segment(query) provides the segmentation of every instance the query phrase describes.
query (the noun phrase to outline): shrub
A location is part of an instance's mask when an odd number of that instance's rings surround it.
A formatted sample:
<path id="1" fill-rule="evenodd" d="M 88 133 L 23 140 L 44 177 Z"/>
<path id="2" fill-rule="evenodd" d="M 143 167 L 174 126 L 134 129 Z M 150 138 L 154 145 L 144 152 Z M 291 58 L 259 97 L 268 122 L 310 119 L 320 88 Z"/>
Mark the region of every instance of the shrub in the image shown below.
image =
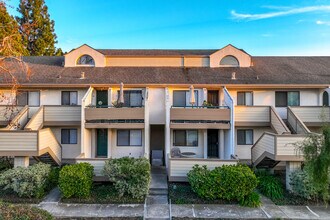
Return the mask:
<path id="1" fill-rule="evenodd" d="M 291 189 L 291 193 L 297 196 L 304 197 L 302 198 L 309 199 L 315 199 L 317 198 L 319 194 L 317 189 L 313 185 L 307 172 L 305 171 L 300 170 L 296 170 L 290 174 L 290 181 Z"/>
<path id="2" fill-rule="evenodd" d="M 257 179 L 255 175 L 248 166 L 244 165 L 226 165 L 218 167 L 211 171 L 207 170 L 206 166 L 201 167 L 196 164 L 188 174 L 188 180 L 194 192 L 199 196 L 203 198 L 210 199 L 218 199 L 235 200 L 240 201 L 253 192 L 257 185 Z"/>
<path id="3" fill-rule="evenodd" d="M 144 198 L 148 193 L 151 178 L 150 169 L 150 165 L 149 161 L 145 158 L 136 158 L 124 157 L 117 159 L 111 159 L 106 162 L 103 171 L 102 171 L 105 176 L 109 177 L 109 180 L 114 184 L 115 188 L 118 192 L 119 196 L 127 195 L 133 198 L 138 199 Z"/>
<path id="4" fill-rule="evenodd" d="M 87 163 L 76 163 L 78 164 L 68 165 L 64 166 L 61 170 L 59 174 L 59 186 L 60 190 L 65 198 L 76 197 L 81 198 L 85 198 L 89 197 L 91 192 L 93 181 L 93 167 L 91 164 Z"/>
<path id="5" fill-rule="evenodd" d="M 252 207 L 259 207 L 261 205 L 260 196 L 258 193 L 254 192 L 251 193 L 246 196 L 241 200 L 240 199 L 240 204 L 241 206 Z"/>
<path id="6" fill-rule="evenodd" d="M 26 220 L 52 220 L 54 219 L 47 211 L 30 206 L 26 205 L 16 205 L 4 203 L 0 203 L 0 219 L 3 220 L 14 220 L 12 219 L 19 220 L 19 219 Z"/>
<path id="7" fill-rule="evenodd" d="M 24 167 L 19 167 L 8 170 L 4 172 L 0 175 L 0 186 L 4 186 L 4 190 L 10 190 L 16 193 L 20 197 L 29 197 L 29 198 L 33 197 L 40 198 L 44 196 L 48 178 L 50 171 L 51 173 L 51 168 L 49 164 L 39 163 L 26 168 Z"/>
<path id="8" fill-rule="evenodd" d="M 55 187 L 58 186 L 59 175 L 60 169 L 59 167 L 53 167 L 50 172 L 47 180 L 47 190 L 50 190 Z"/>
<path id="9" fill-rule="evenodd" d="M 272 199 L 279 199 L 283 198 L 284 194 L 283 188 L 282 184 L 279 179 L 272 175 L 266 172 L 259 172 L 261 171 L 257 172 L 258 179 L 259 181 L 258 188 L 262 194 Z"/>

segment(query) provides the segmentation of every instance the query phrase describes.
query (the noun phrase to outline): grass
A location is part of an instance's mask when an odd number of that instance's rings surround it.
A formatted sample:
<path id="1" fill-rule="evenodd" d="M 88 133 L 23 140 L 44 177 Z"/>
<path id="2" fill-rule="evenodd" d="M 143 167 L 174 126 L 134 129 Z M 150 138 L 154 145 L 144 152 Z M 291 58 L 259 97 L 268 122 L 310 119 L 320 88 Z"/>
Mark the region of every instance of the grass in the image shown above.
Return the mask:
<path id="1" fill-rule="evenodd" d="M 3 220 L 52 220 L 54 219 L 47 211 L 34 207 L 26 205 L 11 204 L 5 203 L 0 203 L 0 219 Z"/>
<path id="2" fill-rule="evenodd" d="M 169 186 L 169 197 L 171 200 L 172 204 L 237 204 L 237 202 L 236 201 L 218 200 L 211 200 L 203 199 L 197 196 L 197 194 L 193 192 L 189 184 L 187 183 L 170 183 Z"/>
<path id="3" fill-rule="evenodd" d="M 28 198 L 20 197 L 15 193 L 9 190 L 6 190 L 0 189 L 0 200 L 4 202 L 11 203 L 32 204 L 36 204 L 40 203 L 43 199 L 44 198 Z"/>
<path id="4" fill-rule="evenodd" d="M 94 183 L 91 194 L 92 195 L 88 198 L 62 198 L 61 201 L 65 203 L 76 203 L 95 204 L 97 203 L 102 204 L 108 203 L 115 204 L 140 204 L 144 203 L 144 199 L 135 199 L 128 196 L 119 197 L 114 187 L 111 183 L 107 182 L 103 182 L 105 183 Z"/>

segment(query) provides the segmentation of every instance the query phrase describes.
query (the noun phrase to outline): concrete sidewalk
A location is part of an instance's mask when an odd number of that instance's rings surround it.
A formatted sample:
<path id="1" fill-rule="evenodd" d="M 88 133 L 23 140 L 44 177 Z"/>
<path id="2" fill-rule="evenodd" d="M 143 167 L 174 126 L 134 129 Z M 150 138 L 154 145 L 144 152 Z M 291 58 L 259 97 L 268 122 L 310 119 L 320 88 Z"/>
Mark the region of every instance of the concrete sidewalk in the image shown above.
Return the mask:
<path id="1" fill-rule="evenodd" d="M 266 204 L 258 208 L 248 208 L 237 205 L 206 205 L 196 204 L 194 205 L 170 205 L 171 213 L 172 218 L 197 219 L 195 218 L 204 219 L 202 218 L 215 219 L 330 219 L 330 209 L 322 206 L 278 206 L 270 204 Z M 143 217 L 144 213 L 144 205 L 142 204 L 131 205 L 109 204 L 68 204 L 42 203 L 37 206 L 51 213 L 54 217 L 65 218 L 124 218 Z M 167 209 L 170 207 L 159 207 L 158 205 L 159 213 L 163 211 L 159 209 L 165 208 Z M 155 215 L 153 219 L 158 219 Z"/>

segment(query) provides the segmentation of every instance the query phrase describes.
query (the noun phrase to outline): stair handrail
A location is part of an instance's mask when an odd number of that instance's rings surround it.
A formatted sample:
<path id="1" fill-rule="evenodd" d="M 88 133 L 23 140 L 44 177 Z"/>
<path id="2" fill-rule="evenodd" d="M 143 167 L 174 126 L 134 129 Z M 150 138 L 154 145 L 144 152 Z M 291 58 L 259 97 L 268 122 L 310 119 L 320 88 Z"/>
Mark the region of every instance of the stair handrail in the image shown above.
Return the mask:
<path id="1" fill-rule="evenodd" d="M 300 125 L 305 135 L 306 134 L 310 134 L 312 133 L 302 121 L 299 117 L 299 116 L 296 115 L 290 106 L 288 106 L 287 111 L 287 116 L 288 122 L 292 127 L 295 131 L 296 133 L 298 129 L 297 130 L 297 125 Z M 290 124 L 289 117 L 290 116 L 292 116 L 295 121 L 296 125 L 296 127 L 294 127 Z"/>
<path id="2" fill-rule="evenodd" d="M 270 121 L 271 125 L 273 125 L 272 120 L 272 112 L 275 116 L 275 120 L 277 120 L 281 125 L 284 131 L 284 132 L 281 133 L 281 131 L 277 131 L 275 127 L 273 126 L 272 126 L 275 131 L 279 134 L 291 134 L 290 130 L 286 125 L 282 119 L 279 115 L 274 107 L 275 106 L 270 106 Z"/>
<path id="3" fill-rule="evenodd" d="M 62 155 L 62 147 L 61 145 L 56 138 L 54 134 L 50 128 L 44 128 L 39 130 L 38 131 L 38 153 L 39 151 L 39 154 L 42 149 L 46 149 L 48 148 L 50 152 L 49 153 L 54 155 L 57 158 L 53 158 L 53 159 L 58 161 L 58 163 L 61 163 Z M 55 141 L 60 149 L 60 155 L 57 155 L 54 150 L 52 146 L 41 147 L 40 138 L 41 138 L 43 134 L 41 133 L 48 131 L 52 138 L 52 141 Z"/>
<path id="4" fill-rule="evenodd" d="M 25 130 L 39 130 L 43 127 L 44 117 L 44 106 L 40 106 L 38 110 L 32 117 L 30 120 L 26 125 L 24 129 Z M 42 120 L 37 129 L 33 129 L 32 124 L 41 113 Z"/>
<path id="5" fill-rule="evenodd" d="M 18 122 L 24 115 L 26 112 L 28 116 L 28 112 L 29 108 L 28 105 L 25 105 L 18 113 L 9 123 L 5 128 L 1 129 L 0 130 L 11 130 Z M 24 126 L 26 125 L 21 125 Z M 17 130 L 16 128 L 15 130 Z"/>
<path id="6" fill-rule="evenodd" d="M 265 135 L 270 135 L 274 137 L 274 141 L 275 141 L 277 134 L 269 132 L 264 132 L 257 141 L 251 148 L 251 161 L 253 165 L 253 152 L 254 148 L 255 148 L 257 147 L 259 143 Z M 274 152 L 273 153 L 275 154 L 275 147 L 277 146 L 274 146 L 274 150 L 273 148 Z"/>

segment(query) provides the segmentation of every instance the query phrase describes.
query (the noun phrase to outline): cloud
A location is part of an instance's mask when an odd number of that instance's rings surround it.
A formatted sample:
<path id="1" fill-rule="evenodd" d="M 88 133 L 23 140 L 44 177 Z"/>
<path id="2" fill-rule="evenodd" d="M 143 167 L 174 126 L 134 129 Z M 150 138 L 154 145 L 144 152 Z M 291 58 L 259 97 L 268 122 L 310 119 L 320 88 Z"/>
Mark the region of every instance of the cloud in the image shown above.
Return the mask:
<path id="1" fill-rule="evenodd" d="M 286 10 L 257 14 L 249 14 L 237 13 L 235 10 L 231 11 L 231 14 L 234 19 L 243 20 L 255 20 L 266 19 L 276 17 L 285 16 L 289 15 L 306 13 L 313 12 L 330 12 L 330 5 L 322 5 L 318 6 L 312 6 L 306 7 L 294 8 Z"/>
<path id="2" fill-rule="evenodd" d="M 330 26 L 330 21 L 325 21 L 317 20 L 316 23 L 318 25 L 323 25 Z"/>

